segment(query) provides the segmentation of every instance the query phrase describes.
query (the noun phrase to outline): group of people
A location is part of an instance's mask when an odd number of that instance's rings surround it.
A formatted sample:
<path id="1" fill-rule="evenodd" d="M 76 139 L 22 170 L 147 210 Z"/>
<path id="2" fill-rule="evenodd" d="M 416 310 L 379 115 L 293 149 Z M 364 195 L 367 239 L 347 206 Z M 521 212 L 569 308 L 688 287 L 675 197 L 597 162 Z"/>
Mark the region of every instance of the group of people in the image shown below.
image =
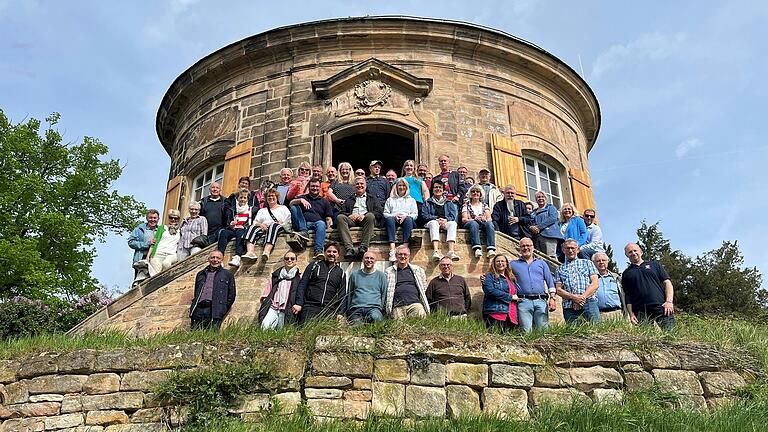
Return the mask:
<path id="1" fill-rule="evenodd" d="M 168 211 L 168 224 L 159 224 L 159 212 L 150 209 L 146 220 L 131 233 L 128 243 L 134 250 L 134 265 L 137 282 L 167 268 L 212 243 L 218 247 L 211 255 L 206 271 L 220 273 L 227 243 L 235 239 L 235 252 L 228 264 L 237 267 L 243 259 L 257 259 L 256 246 L 263 245 L 261 257 L 268 259 L 279 235 L 286 232 L 288 242 L 297 250 L 305 247 L 314 236 L 313 261 L 301 274 L 297 268 L 295 252 L 286 253 L 283 266 L 272 274 L 271 283 L 265 289 L 259 319 L 267 329 L 293 321 L 300 323 L 321 314 L 355 322 L 376 321 L 384 317 L 421 316 L 438 309 L 454 316 L 466 315 L 471 301 L 464 279 L 452 273 L 452 263 L 461 259 L 455 247 L 458 227 L 468 229 L 474 258 L 491 258 L 490 272 L 482 278 L 484 296 L 482 312 L 487 325 L 506 329 L 519 326 L 523 331 L 545 327 L 556 295 L 562 296 L 566 322 L 583 318 L 594 322 L 607 314 L 626 314 L 631 320 L 650 318 L 668 327 L 672 322 L 672 288 L 667 275 L 658 265 L 631 272 L 631 283 L 639 287 L 636 296 L 628 291 L 626 301 L 621 286 L 624 278 L 607 271 L 608 260 L 594 209 L 586 209 L 582 216 L 571 202 L 558 209 L 548 202 L 546 193 L 536 192 L 534 203 L 520 201 L 512 184 L 501 189 L 492 183 L 489 169 L 480 169 L 476 183 L 464 166 L 452 171 L 448 154 L 438 158 L 440 172 L 432 177 L 426 165 L 405 161 L 399 178 L 392 169 L 382 176 L 382 161 L 371 161 L 368 175 L 345 162 L 329 168 L 302 163 L 296 173 L 284 167 L 277 183 L 264 182 L 258 190 L 252 190 L 249 177 L 240 178 L 237 192 L 225 198 L 218 183 L 211 183 L 209 195 L 189 205 L 189 216 L 182 220 L 177 209 Z M 423 270 L 409 262 L 413 228 L 425 227 L 432 244 L 432 259 L 438 263 L 441 275 L 427 284 Z M 211 288 L 219 280 L 197 276 L 195 294 L 191 317 L 217 292 L 226 292 L 226 299 L 214 303 L 226 311 L 234 300 L 234 278 L 218 291 Z M 375 256 L 368 251 L 375 227 L 386 228 L 391 265 L 385 274 L 374 270 Z M 495 233 L 499 231 L 520 240 L 521 257 L 514 260 L 496 253 Z M 348 280 L 338 265 L 342 255 L 345 260 L 362 260 L 363 267 Z M 553 278 L 546 263 L 533 256 L 533 248 L 562 262 Z M 337 228 L 342 245 L 325 243 L 326 232 Z M 354 244 L 350 227 L 360 227 L 359 244 Z M 632 264 L 641 267 L 641 251 L 635 261 L 626 250 Z M 446 232 L 445 250 L 441 247 L 440 232 Z M 645 307 L 659 300 L 661 309 Z"/>

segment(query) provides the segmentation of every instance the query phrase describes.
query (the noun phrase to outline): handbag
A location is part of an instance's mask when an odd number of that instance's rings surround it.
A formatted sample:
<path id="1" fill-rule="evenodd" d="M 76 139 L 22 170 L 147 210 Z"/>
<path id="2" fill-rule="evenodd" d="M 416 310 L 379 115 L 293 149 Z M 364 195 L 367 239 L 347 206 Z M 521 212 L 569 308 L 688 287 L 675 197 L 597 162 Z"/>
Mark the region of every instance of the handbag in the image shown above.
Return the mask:
<path id="1" fill-rule="evenodd" d="M 208 236 L 204 234 L 198 236 L 194 238 L 190 241 L 191 246 L 201 248 L 201 249 L 206 247 L 209 245 Z"/>
<path id="2" fill-rule="evenodd" d="M 291 221 L 292 220 L 288 219 L 281 225 L 286 232 L 291 232 L 292 230 Z M 279 223 L 278 219 L 275 217 L 268 205 L 267 204 L 266 208 L 271 218 L 273 219 L 274 223 Z"/>

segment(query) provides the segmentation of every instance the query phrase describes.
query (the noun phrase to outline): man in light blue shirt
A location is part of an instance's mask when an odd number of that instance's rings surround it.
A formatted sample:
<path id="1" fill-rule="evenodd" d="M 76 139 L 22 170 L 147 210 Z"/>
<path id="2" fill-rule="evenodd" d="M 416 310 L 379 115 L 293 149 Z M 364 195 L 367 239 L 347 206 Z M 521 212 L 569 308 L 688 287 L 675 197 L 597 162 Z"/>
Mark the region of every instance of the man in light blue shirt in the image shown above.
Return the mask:
<path id="1" fill-rule="evenodd" d="M 525 237 L 520 240 L 519 246 L 520 250 L 520 258 L 516 260 L 510 260 L 510 266 L 515 276 L 518 285 L 517 296 L 521 299 L 517 304 L 517 315 L 519 328 L 525 333 L 529 333 L 534 328 L 538 330 L 548 328 L 548 311 L 554 311 L 556 306 L 555 295 L 555 284 L 550 270 L 546 262 L 533 256 L 533 241 L 529 238 Z"/>
<path id="2" fill-rule="evenodd" d="M 597 269 L 599 286 L 597 292 L 598 306 L 602 320 L 622 320 L 626 316 L 625 309 L 624 293 L 621 287 L 620 276 L 608 270 L 609 257 L 604 252 L 597 252 L 592 257 L 592 261 Z"/>

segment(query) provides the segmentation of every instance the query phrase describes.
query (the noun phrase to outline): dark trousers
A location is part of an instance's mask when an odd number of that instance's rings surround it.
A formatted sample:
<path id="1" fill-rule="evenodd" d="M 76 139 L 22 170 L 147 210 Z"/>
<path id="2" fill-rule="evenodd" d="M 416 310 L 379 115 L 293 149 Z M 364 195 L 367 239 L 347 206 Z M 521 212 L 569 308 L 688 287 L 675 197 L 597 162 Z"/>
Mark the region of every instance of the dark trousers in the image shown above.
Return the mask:
<path id="1" fill-rule="evenodd" d="M 639 323 L 650 323 L 650 322 L 658 324 L 663 330 L 670 330 L 675 327 L 676 323 L 674 315 L 665 316 L 663 312 L 663 307 L 659 305 L 649 305 L 637 306 L 633 305 L 633 311 L 634 311 Z"/>
<path id="2" fill-rule="evenodd" d="M 246 250 L 245 243 L 245 238 L 244 236 L 246 232 L 245 228 L 241 229 L 233 230 L 228 228 L 222 230 L 219 235 L 218 244 L 218 250 L 223 254 L 226 248 L 228 242 L 233 238 L 235 238 L 235 243 L 236 255 L 244 255 Z"/>
<path id="3" fill-rule="evenodd" d="M 193 311 L 191 318 L 191 328 L 194 329 L 210 329 L 208 328 L 220 329 L 222 323 L 222 319 L 214 319 L 211 315 L 211 305 L 202 305 L 198 304 Z"/>
<path id="4" fill-rule="evenodd" d="M 495 328 L 499 330 L 500 332 L 505 333 L 515 329 L 516 325 L 510 320 L 509 315 L 506 315 L 504 321 L 498 320 L 493 318 L 489 315 L 483 314 L 484 321 L 488 330 Z"/>

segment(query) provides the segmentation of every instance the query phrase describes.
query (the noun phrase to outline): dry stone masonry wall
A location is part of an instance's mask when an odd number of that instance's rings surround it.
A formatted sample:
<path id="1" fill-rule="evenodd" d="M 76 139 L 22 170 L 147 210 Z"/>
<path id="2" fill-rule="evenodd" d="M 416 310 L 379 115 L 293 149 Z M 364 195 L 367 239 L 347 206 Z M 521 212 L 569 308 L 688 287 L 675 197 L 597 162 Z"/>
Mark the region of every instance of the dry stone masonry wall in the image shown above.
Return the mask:
<path id="1" fill-rule="evenodd" d="M 151 391 L 175 370 L 189 370 L 228 363 L 267 362 L 274 367 L 275 380 L 264 393 L 244 395 L 230 412 L 247 420 L 258 420 L 259 412 L 278 402 L 284 413 L 291 413 L 303 401 L 317 417 L 362 420 L 374 413 L 414 417 L 453 417 L 465 414 L 490 413 L 524 419 L 529 417 L 531 410 L 546 401 L 568 403 L 574 399 L 601 401 L 621 399 L 626 393 L 655 383 L 680 396 L 678 404 L 705 409 L 717 407 L 733 399 L 736 390 L 746 385 L 744 375 L 732 369 L 728 356 L 704 345 L 660 345 L 646 352 L 622 348 L 595 348 L 566 342 L 555 349 L 544 343 L 524 343 L 506 338 L 437 338 L 420 340 L 342 336 L 318 336 L 312 355 L 299 348 L 225 348 L 199 343 L 170 345 L 154 349 L 82 350 L 65 354 L 48 353 L 0 362 L 0 432 L 58 430 L 101 432 L 165 430 L 184 422 L 184 408 L 169 406 Z"/>

